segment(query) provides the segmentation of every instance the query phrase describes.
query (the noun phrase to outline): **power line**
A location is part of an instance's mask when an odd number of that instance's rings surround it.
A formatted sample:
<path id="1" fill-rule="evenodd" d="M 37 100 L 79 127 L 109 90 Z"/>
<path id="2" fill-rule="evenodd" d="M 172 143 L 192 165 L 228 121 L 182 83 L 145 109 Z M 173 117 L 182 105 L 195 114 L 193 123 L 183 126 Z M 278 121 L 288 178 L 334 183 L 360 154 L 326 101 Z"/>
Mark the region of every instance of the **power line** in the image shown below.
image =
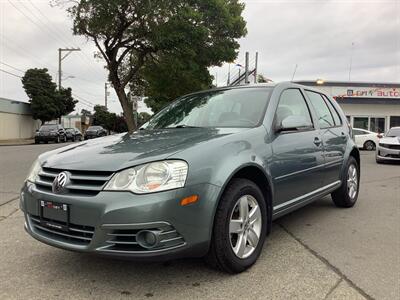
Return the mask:
<path id="1" fill-rule="evenodd" d="M 15 77 L 22 78 L 22 76 L 17 75 L 13 73 L 0 68 L 0 71 L 13 76 Z"/>
<path id="2" fill-rule="evenodd" d="M 50 19 L 42 12 L 38 6 L 34 4 L 31 0 L 28 0 L 32 7 L 39 12 L 42 17 L 47 20 L 47 24 L 52 25 L 52 23 Z M 94 69 L 93 65 L 91 64 L 93 63 L 88 56 L 84 51 L 83 51 L 79 53 L 80 57 L 79 55 L 80 58 L 84 58 L 89 62 L 88 66 L 95 72 L 98 73 L 98 70 Z M 53 27 L 48 27 L 52 32 L 56 34 L 59 38 L 65 42 L 70 43 L 70 41 L 66 40 L 63 35 L 56 31 L 56 29 L 53 30 Z M 71 40 L 74 47 L 79 48 L 79 46 L 72 40 Z M 24 5 L 25 8 L 27 9 L 24 4 L 21 1 L 21 5 Z M 42 19 L 40 18 L 41 19 L 37 18 L 43 23 Z"/>
<path id="3" fill-rule="evenodd" d="M 2 64 L 8 67 L 20 72 L 24 73 L 26 72 L 18 68 L 12 66 L 8 64 L 1 61 L 0 60 L 0 64 Z"/>
<path id="4" fill-rule="evenodd" d="M 65 43 L 65 39 L 59 35 L 43 22 L 42 18 L 38 17 L 37 15 L 33 13 L 33 11 L 26 7 L 24 3 L 20 2 L 18 3 L 20 4 L 32 15 L 30 16 L 21 9 L 21 8 L 17 6 L 9 0 L 7 1 L 17 10 L 27 19 L 41 30 L 45 29 L 48 33 L 50 33 L 53 37 L 57 39 L 63 43 Z M 90 62 L 88 65 L 94 72 L 98 73 L 98 71 L 94 69 Z M 41 24 L 40 24 L 34 20 L 31 16 L 33 16 L 37 21 L 38 19 Z M 45 17 L 48 21 L 50 24 L 49 19 Z M 39 10 L 37 7 L 35 9 Z M 42 12 L 40 14 L 44 15 Z M 34 7 L 33 3 L 32 4 Z M 67 43 L 68 45 L 68 40 Z"/>
<path id="5" fill-rule="evenodd" d="M 87 100 L 86 100 L 80 96 L 79 96 L 74 93 L 71 94 L 80 102 L 77 102 L 86 105 L 88 107 L 92 108 L 96 105 L 95 104 Z M 20 76 L 11 72 L 5 70 L 0 68 L 0 71 L 12 76 L 19 78 L 22 78 L 22 76 Z M 44 92 L 49 95 L 50 95 L 47 91 L 40 89 Z"/>

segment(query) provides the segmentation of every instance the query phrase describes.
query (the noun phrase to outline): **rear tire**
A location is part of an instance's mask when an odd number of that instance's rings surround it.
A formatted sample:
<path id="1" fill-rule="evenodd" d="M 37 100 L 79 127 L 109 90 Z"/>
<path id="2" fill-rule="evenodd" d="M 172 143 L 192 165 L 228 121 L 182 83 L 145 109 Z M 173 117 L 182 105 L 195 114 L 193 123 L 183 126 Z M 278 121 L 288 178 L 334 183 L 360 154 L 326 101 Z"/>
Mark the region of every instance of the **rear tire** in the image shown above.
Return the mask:
<path id="1" fill-rule="evenodd" d="M 229 273 L 239 273 L 244 271 L 253 265 L 260 255 L 266 237 L 267 229 L 267 212 L 266 203 L 263 194 L 257 185 L 251 181 L 246 179 L 233 179 L 226 188 L 221 198 L 215 215 L 213 231 L 210 248 L 206 258 L 207 263 L 213 267 Z"/>
<path id="2" fill-rule="evenodd" d="M 350 156 L 347 163 L 344 174 L 343 173 L 341 187 L 331 193 L 332 200 L 337 207 L 349 208 L 354 206 L 358 198 L 360 178 L 359 167 L 357 162 L 354 157 Z"/>
<path id="3" fill-rule="evenodd" d="M 368 151 L 372 151 L 375 150 L 376 146 L 374 142 L 369 140 L 365 142 L 363 146 L 364 149 Z"/>

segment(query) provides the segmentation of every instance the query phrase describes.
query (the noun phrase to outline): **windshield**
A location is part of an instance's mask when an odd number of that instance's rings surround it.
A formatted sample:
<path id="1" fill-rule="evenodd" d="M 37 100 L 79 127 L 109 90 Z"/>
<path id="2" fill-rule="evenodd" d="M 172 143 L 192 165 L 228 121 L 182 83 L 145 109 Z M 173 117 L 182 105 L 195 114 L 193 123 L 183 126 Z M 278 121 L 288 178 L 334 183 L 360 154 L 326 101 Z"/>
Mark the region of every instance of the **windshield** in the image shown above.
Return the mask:
<path id="1" fill-rule="evenodd" d="M 96 131 L 102 129 L 102 127 L 100 126 L 91 126 L 86 130 L 91 131 Z"/>
<path id="2" fill-rule="evenodd" d="M 263 116 L 272 88 L 246 88 L 244 89 L 236 89 L 212 91 L 185 96 L 172 103 L 153 117 L 150 121 L 146 129 L 175 128 L 184 127 L 253 127 L 258 126 Z"/>
<path id="3" fill-rule="evenodd" d="M 386 136 L 389 137 L 400 137 L 400 128 L 391 128 L 388 132 Z"/>
<path id="4" fill-rule="evenodd" d="M 53 131 L 58 129 L 58 125 L 44 125 L 40 127 L 39 131 Z"/>

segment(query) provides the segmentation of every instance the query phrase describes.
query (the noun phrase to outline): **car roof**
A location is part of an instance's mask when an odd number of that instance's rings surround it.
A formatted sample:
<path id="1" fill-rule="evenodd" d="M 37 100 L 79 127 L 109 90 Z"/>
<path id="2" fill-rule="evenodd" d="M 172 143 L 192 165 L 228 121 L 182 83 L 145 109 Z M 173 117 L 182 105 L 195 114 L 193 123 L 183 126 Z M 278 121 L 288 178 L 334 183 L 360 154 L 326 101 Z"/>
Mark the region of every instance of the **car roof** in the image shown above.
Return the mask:
<path id="1" fill-rule="evenodd" d="M 268 88 L 285 87 L 289 88 L 292 87 L 296 87 L 306 89 L 308 90 L 317 92 L 325 95 L 327 94 L 323 92 L 316 88 L 315 88 L 308 86 L 299 84 L 295 82 L 289 81 L 284 81 L 282 82 L 258 83 L 252 83 L 234 86 L 230 86 L 216 87 L 206 90 L 199 91 L 192 93 L 184 95 L 182 96 L 187 96 L 199 94 L 208 92 L 213 91 L 219 91 L 235 89 L 260 88 Z"/>

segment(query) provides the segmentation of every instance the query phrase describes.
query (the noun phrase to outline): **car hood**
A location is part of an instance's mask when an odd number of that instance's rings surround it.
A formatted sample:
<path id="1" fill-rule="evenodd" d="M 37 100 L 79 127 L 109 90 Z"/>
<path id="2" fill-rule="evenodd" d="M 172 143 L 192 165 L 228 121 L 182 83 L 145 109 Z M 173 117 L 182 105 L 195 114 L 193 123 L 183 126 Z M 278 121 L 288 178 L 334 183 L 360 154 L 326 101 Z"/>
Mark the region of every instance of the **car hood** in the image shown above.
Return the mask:
<path id="1" fill-rule="evenodd" d="M 379 143 L 386 144 L 399 145 L 400 143 L 400 137 L 384 137 L 380 139 Z"/>
<path id="2" fill-rule="evenodd" d="M 131 135 L 127 133 L 100 138 L 75 144 L 48 152 L 39 157 L 40 163 L 45 167 L 67 170 L 108 171 L 115 171 L 148 162 L 165 159 L 179 152 L 195 146 L 201 143 L 211 142 L 216 139 L 248 129 L 236 129 L 186 128 L 178 129 L 142 130 Z"/>

